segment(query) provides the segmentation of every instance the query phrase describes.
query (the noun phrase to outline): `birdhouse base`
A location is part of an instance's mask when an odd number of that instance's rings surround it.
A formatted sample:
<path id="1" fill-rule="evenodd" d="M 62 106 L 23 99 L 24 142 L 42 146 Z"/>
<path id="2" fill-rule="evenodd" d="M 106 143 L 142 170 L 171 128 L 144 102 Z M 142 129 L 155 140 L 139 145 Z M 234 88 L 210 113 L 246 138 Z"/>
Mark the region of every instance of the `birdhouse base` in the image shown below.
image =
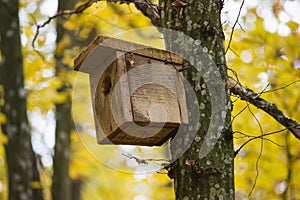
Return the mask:
<path id="1" fill-rule="evenodd" d="M 157 126 L 158 127 L 151 125 L 151 127 L 144 128 L 141 130 L 142 128 L 131 128 L 137 126 L 143 127 L 143 126 L 130 122 L 124 124 L 119 128 L 112 132 L 108 135 L 103 135 L 104 139 L 99 137 L 98 142 L 100 144 L 107 144 L 126 145 L 130 145 L 153 146 L 159 146 L 163 144 L 169 139 L 175 135 L 177 131 L 177 127 L 167 127 L 162 125 L 164 124 L 156 124 Z M 151 135 L 153 136 L 148 136 Z"/>

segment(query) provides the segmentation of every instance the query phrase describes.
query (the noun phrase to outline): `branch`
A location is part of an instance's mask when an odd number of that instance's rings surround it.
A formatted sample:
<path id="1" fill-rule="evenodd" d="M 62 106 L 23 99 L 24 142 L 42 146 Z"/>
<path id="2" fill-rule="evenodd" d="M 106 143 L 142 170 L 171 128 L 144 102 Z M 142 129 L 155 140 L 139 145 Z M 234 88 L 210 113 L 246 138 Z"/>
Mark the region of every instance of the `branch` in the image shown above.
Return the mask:
<path id="1" fill-rule="evenodd" d="M 65 10 L 61 11 L 50 17 L 42 24 L 36 24 L 37 29 L 33 39 L 32 42 L 32 46 L 35 51 L 35 42 L 39 34 L 41 28 L 45 27 L 48 24 L 54 19 L 59 17 L 62 16 L 63 16 L 82 13 L 85 10 L 90 7 L 93 3 L 99 1 L 97 0 L 90 0 L 85 3 L 79 6 L 74 10 Z"/>
<path id="2" fill-rule="evenodd" d="M 236 157 L 243 147 L 249 143 L 250 142 L 257 139 L 264 139 L 264 140 L 268 138 L 264 138 L 264 137 L 278 133 L 282 132 L 288 129 L 281 129 L 283 130 L 279 130 L 272 132 L 257 136 L 250 136 L 253 138 L 251 138 L 241 145 L 234 153 L 234 157 Z M 275 143 L 277 145 L 281 147 L 282 147 L 284 146 Z M 271 142 L 274 143 L 273 141 Z M 236 130 L 235 132 L 237 132 Z M 271 141 L 270 139 L 269 141 Z"/>
<path id="3" fill-rule="evenodd" d="M 136 161 L 139 165 L 142 164 L 151 164 L 151 163 L 161 166 L 165 166 L 169 165 L 170 161 L 171 160 L 163 159 L 142 159 L 134 156 L 130 154 L 127 154 L 123 153 L 122 155 L 128 158 L 128 159 L 132 159 Z"/>
<path id="4" fill-rule="evenodd" d="M 245 0 L 243 0 L 240 6 L 239 10 L 238 15 L 234 24 L 232 28 L 232 29 L 229 40 L 228 45 L 225 51 L 226 54 L 230 48 L 231 50 L 230 46 L 232 41 L 233 35 L 235 28 L 235 27 L 238 23 L 239 18 L 241 14 L 241 12 L 245 2 Z"/>
<path id="5" fill-rule="evenodd" d="M 246 88 L 235 80 L 233 78 L 229 77 L 227 81 L 229 86 L 232 93 L 241 97 L 242 100 L 244 100 L 261 109 L 267 113 L 293 133 L 294 136 L 298 139 L 300 139 L 300 127 L 299 123 L 293 120 L 288 117 L 280 110 L 279 110 L 275 104 L 272 104 L 263 99 L 258 96 L 260 95 L 254 92 L 250 89 Z"/>
<path id="6" fill-rule="evenodd" d="M 115 2 L 126 3 L 134 3 L 138 10 L 140 10 L 144 15 L 150 19 L 153 25 L 158 25 L 159 23 L 160 16 L 158 11 L 158 7 L 156 4 L 152 4 L 149 0 L 107 0 L 108 2 L 112 2 L 117 3 Z M 90 0 L 85 3 L 79 6 L 74 10 L 65 10 L 61 11 L 50 17 L 42 24 L 36 24 L 37 29 L 36 30 L 35 34 L 32 41 L 32 46 L 35 51 L 39 54 L 40 54 L 35 48 L 35 42 L 40 32 L 40 29 L 44 27 L 49 24 L 52 20 L 61 16 L 69 16 L 73 14 L 78 14 L 82 13 L 94 3 L 99 1 L 101 0 Z"/>
<path id="7" fill-rule="evenodd" d="M 279 88 L 269 90 L 261 92 L 265 94 L 266 93 L 274 92 L 275 91 L 282 90 L 296 83 L 300 82 L 300 80 L 297 80 L 293 82 Z"/>
<path id="8" fill-rule="evenodd" d="M 134 3 L 137 9 L 141 11 L 144 15 L 144 16 L 148 17 L 151 21 L 151 22 L 154 26 L 158 26 L 159 24 L 160 15 L 159 14 L 158 7 L 157 5 L 152 3 L 148 0 L 127 0 L 126 3 Z M 117 2 L 117 0 L 111 0 L 109 1 Z"/>

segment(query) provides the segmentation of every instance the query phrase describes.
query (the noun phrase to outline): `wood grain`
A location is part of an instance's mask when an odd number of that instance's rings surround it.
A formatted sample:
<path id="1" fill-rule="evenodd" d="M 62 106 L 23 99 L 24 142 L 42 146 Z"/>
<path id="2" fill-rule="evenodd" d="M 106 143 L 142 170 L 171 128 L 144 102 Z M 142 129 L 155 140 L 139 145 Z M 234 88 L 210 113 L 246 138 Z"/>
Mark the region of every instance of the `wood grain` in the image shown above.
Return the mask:
<path id="1" fill-rule="evenodd" d="M 151 47 L 133 43 L 126 41 L 108 37 L 100 35 L 91 43 L 89 45 L 86 49 L 82 51 L 80 55 L 74 60 L 74 70 L 79 71 L 83 61 L 88 58 L 89 54 L 97 48 L 106 48 L 111 49 L 117 51 L 128 52 L 132 52 L 135 54 L 150 58 L 164 61 L 169 63 L 173 63 L 181 65 L 182 63 L 182 58 L 181 56 L 164 50 L 158 49 L 154 49 Z M 104 59 L 101 55 L 97 55 L 99 56 L 98 58 Z"/>

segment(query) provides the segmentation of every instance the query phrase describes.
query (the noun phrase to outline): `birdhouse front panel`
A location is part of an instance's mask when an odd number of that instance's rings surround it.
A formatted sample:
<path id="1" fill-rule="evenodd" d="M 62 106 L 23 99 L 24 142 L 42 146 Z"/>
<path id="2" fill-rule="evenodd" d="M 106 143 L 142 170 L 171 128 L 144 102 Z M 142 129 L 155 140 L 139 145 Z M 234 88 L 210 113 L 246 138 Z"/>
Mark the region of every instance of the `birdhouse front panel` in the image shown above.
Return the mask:
<path id="1" fill-rule="evenodd" d="M 131 53 L 125 53 L 126 66 L 128 79 L 134 121 L 141 124 L 150 122 L 165 123 L 170 126 L 171 126 L 175 123 L 181 124 L 180 108 L 177 96 L 177 86 L 176 82 L 181 78 L 172 64 L 167 64 L 161 61 L 145 57 Z"/>
<path id="2" fill-rule="evenodd" d="M 120 40 L 112 39 L 111 44 L 107 43 L 103 46 L 99 46 L 105 49 L 105 56 L 100 63 L 94 50 L 92 57 L 95 61 L 95 65 L 91 59 L 87 63 L 93 67 L 87 70 L 90 75 L 90 82 L 95 123 L 98 143 L 101 144 L 114 144 L 141 145 L 150 146 L 161 145 L 176 134 L 176 131 L 181 124 L 188 123 L 185 92 L 181 74 L 176 69 L 181 68 L 182 59 L 178 55 L 165 51 L 131 43 Z M 134 48 L 130 51 L 123 51 L 122 47 L 128 50 L 128 45 Z M 88 54 L 80 59 L 89 59 Z M 92 43 L 93 48 L 98 45 Z M 81 64 L 84 62 L 76 60 Z"/>

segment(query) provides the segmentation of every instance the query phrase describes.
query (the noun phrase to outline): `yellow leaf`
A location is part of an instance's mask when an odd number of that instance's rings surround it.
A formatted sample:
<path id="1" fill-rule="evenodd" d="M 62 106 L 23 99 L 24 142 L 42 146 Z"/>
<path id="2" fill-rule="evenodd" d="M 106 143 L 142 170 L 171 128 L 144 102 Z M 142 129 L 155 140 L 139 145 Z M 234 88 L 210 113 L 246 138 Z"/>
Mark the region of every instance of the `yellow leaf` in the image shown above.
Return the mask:
<path id="1" fill-rule="evenodd" d="M 0 124 L 5 124 L 7 120 L 5 115 L 2 113 L 0 113 Z"/>
<path id="2" fill-rule="evenodd" d="M 24 32 L 26 37 L 28 38 L 33 35 L 33 32 L 32 27 L 25 27 L 23 28 L 23 32 Z"/>
<path id="3" fill-rule="evenodd" d="M 39 46 L 43 46 L 45 43 L 46 39 L 45 35 L 40 35 L 37 40 L 37 42 Z"/>
<path id="4" fill-rule="evenodd" d="M 39 189 L 43 188 L 40 182 L 38 181 L 33 181 L 30 183 L 31 187 L 31 188 L 35 189 Z"/>
<path id="5" fill-rule="evenodd" d="M 53 88 L 60 88 L 62 85 L 63 84 L 61 80 L 57 77 L 52 77 L 54 78 L 49 79 L 49 86 Z"/>
<path id="6" fill-rule="evenodd" d="M 69 37 L 66 35 L 64 35 L 63 38 L 58 45 L 56 49 L 56 50 L 55 54 L 57 55 L 61 55 L 64 50 L 68 47 L 71 41 Z"/>
<path id="7" fill-rule="evenodd" d="M 57 93 L 56 99 L 56 103 L 61 103 L 66 102 L 67 98 L 68 98 L 69 94 L 68 92 L 63 92 L 65 93 Z"/>
<path id="8" fill-rule="evenodd" d="M 98 13 L 106 8 L 106 1 L 99 1 L 95 3 L 91 6 L 91 14 L 93 15 Z"/>
<path id="9" fill-rule="evenodd" d="M 70 20 L 68 21 L 66 21 L 63 25 L 64 28 L 69 30 L 73 30 L 72 31 L 77 29 L 78 27 L 78 26 L 74 21 Z"/>
<path id="10" fill-rule="evenodd" d="M 4 134 L 4 133 L 0 131 L 0 143 L 3 144 L 7 144 L 8 140 L 7 136 L 5 135 Z"/>
<path id="11" fill-rule="evenodd" d="M 287 25 L 292 31 L 293 32 L 297 30 L 299 26 L 299 24 L 295 22 L 291 21 L 290 21 L 286 23 Z"/>

